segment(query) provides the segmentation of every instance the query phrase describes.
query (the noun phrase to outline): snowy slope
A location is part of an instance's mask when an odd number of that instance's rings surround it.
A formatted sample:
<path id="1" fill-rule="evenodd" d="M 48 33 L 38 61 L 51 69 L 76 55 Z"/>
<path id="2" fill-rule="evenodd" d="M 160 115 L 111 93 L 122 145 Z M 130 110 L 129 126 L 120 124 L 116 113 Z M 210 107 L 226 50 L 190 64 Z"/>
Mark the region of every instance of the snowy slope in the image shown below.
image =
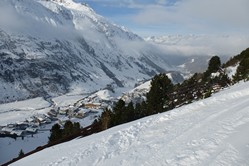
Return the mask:
<path id="1" fill-rule="evenodd" d="M 93 11 L 89 6 L 69 0 L 1 0 L 0 5 L 0 89 L 3 93 L 0 97 L 0 103 L 2 103 L 36 97 L 47 96 L 56 96 L 67 93 L 73 93 L 92 92 L 110 85 L 117 87 L 134 87 L 135 83 L 140 79 L 149 79 L 156 73 L 175 70 L 173 66 L 168 65 L 166 57 L 162 58 L 166 53 L 158 50 L 156 46 L 146 42 L 143 39 L 122 27 L 115 25 Z"/>
<path id="2" fill-rule="evenodd" d="M 38 114 L 42 114 L 48 112 L 51 108 L 50 109 L 51 104 L 43 99 L 44 98 L 36 98 L 32 99 L 23 101 L 16 102 L 3 104 L 0 105 L 0 126 L 2 126 L 6 125 L 10 123 L 16 123 L 14 122 L 24 121 L 34 115 Z"/>
<path id="3" fill-rule="evenodd" d="M 49 148 L 21 160 L 11 165 L 23 165 L 27 166 L 35 164 L 39 165 L 126 165 L 200 165 L 238 165 L 242 166 L 249 165 L 249 110 L 249 82 L 245 83 L 241 83 L 220 92 L 207 99 L 190 104 L 168 112 L 152 116 L 113 128 L 103 132 L 84 138 L 78 139 Z"/>

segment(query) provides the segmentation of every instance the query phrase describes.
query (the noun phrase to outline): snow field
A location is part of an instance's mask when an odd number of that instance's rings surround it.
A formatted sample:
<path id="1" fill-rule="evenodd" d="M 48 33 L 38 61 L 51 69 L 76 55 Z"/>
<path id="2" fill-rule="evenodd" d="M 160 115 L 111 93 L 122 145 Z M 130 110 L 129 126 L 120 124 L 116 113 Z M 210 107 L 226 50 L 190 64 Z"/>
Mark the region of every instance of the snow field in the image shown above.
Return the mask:
<path id="1" fill-rule="evenodd" d="M 51 104 L 43 99 L 44 98 L 40 97 L 38 98 L 37 98 L 21 101 L 4 104 L 1 104 L 0 107 L 0 126 L 3 125 L 3 126 L 7 124 L 12 123 L 19 121 L 25 121 L 25 120 L 33 115 L 38 114 L 42 114 L 48 112 Z"/>
<path id="2" fill-rule="evenodd" d="M 52 99 L 52 100 L 55 104 L 57 107 L 65 107 L 77 102 L 79 100 L 87 96 L 85 95 L 61 95 L 63 96 L 59 96 Z"/>
<path id="3" fill-rule="evenodd" d="M 249 83 L 241 83 L 214 95 L 210 98 L 190 104 L 168 112 L 144 118 L 136 121 L 112 128 L 106 131 L 87 137 L 75 140 L 49 148 L 15 163 L 12 165 L 31 165 L 35 162 L 39 165 L 129 165 L 217 165 L 239 165 L 241 166 L 249 164 L 249 133 L 247 132 L 249 128 Z"/>

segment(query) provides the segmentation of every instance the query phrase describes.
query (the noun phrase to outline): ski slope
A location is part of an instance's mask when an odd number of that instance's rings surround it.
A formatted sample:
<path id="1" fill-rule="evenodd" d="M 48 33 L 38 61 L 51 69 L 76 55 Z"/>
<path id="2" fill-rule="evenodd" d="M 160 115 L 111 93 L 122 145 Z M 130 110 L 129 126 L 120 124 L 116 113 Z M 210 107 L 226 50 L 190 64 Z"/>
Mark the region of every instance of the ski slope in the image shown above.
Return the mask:
<path id="1" fill-rule="evenodd" d="M 167 165 L 171 166 L 178 165 L 222 165 L 226 166 L 231 165 L 249 165 L 249 82 L 238 84 L 220 92 L 207 99 L 195 102 L 168 112 L 144 118 L 136 121 L 112 128 L 106 131 L 84 138 L 78 139 L 49 148 L 21 160 L 11 165 L 21 165 L 30 166 L 34 164 L 38 165 L 51 166 L 58 165 L 62 166 L 67 165 L 107 165 L 105 166 L 116 165 L 124 166 L 133 165 Z"/>

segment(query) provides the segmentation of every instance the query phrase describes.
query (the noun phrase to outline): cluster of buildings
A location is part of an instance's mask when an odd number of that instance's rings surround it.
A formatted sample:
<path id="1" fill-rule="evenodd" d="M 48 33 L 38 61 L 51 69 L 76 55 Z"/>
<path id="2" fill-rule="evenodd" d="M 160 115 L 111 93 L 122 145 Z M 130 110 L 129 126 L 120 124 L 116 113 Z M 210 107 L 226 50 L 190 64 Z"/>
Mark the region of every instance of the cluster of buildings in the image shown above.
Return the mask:
<path id="1" fill-rule="evenodd" d="M 0 136 L 3 137 L 10 137 L 14 138 L 19 137 L 24 137 L 24 136 L 36 134 L 40 128 L 41 125 L 49 124 L 53 122 L 52 121 L 56 120 L 56 118 L 48 115 L 49 114 L 38 114 L 40 115 L 33 116 L 21 122 L 11 123 L 4 126 L 0 126 Z"/>
<path id="2" fill-rule="evenodd" d="M 146 95 L 149 91 L 149 88 L 143 88 L 139 89 L 134 89 L 132 92 L 124 93 L 122 97 L 120 98 L 127 103 L 131 102 L 132 101 L 134 103 L 143 103 L 141 102 L 146 101 Z"/>
<path id="3" fill-rule="evenodd" d="M 19 137 L 24 137 L 28 135 L 32 135 L 37 133 L 41 128 L 41 126 L 57 122 L 63 126 L 64 122 L 73 118 L 82 119 L 87 116 L 91 114 L 97 114 L 99 109 L 104 109 L 105 106 L 106 108 L 106 104 L 94 103 L 89 103 L 81 102 L 76 105 L 70 106 L 59 108 L 61 107 L 49 109 L 51 110 L 45 114 L 41 114 L 35 115 L 26 119 L 25 121 L 8 124 L 4 126 L 0 126 L 0 137 L 10 137 L 14 138 Z"/>

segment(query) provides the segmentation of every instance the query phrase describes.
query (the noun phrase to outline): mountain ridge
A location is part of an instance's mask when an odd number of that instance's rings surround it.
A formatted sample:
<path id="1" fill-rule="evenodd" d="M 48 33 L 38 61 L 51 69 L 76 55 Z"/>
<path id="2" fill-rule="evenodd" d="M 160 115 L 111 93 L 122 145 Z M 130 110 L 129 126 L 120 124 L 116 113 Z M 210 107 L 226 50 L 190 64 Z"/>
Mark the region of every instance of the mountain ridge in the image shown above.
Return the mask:
<path id="1" fill-rule="evenodd" d="M 122 27 L 112 24 L 103 17 L 98 15 L 88 5 L 76 3 L 70 0 L 64 1 L 24 0 L 17 1 L 13 0 L 4 0 L 0 2 L 2 11 L 9 14 L 7 18 L 0 17 L 0 53 L 1 57 L 0 66 L 2 70 L 0 72 L 0 80 L 1 84 L 0 88 L 4 93 L 0 99 L 0 103 L 2 103 L 42 96 L 55 96 L 67 93 L 81 93 L 94 91 L 108 86 L 121 87 L 132 87 L 136 84 L 137 80 L 149 79 L 157 73 L 162 72 L 175 71 L 177 69 L 167 63 L 165 53 L 157 49 L 157 47 L 146 42 L 140 37 Z"/>

